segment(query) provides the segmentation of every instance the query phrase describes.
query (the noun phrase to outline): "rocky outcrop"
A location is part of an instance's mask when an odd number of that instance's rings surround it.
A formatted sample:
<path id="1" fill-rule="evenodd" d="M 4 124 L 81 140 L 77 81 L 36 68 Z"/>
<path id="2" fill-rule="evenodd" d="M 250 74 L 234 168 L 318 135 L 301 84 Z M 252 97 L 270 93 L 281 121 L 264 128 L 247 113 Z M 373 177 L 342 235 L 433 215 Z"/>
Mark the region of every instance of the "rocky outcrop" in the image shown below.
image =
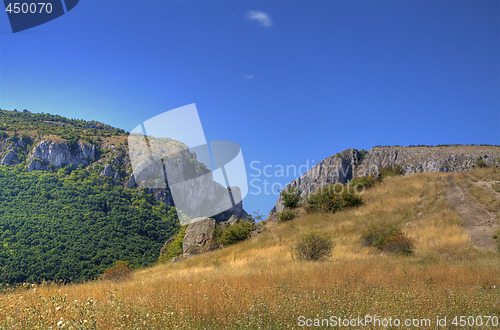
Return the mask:
<path id="1" fill-rule="evenodd" d="M 36 145 L 30 154 L 28 168 L 29 171 L 40 170 L 47 170 L 50 164 L 56 167 L 60 166 L 71 165 L 75 167 L 81 164 L 88 166 L 95 156 L 95 148 L 94 146 L 81 141 L 78 142 L 72 151 L 67 143 L 50 140 L 44 140 Z"/>
<path id="2" fill-rule="evenodd" d="M 135 179 L 133 173 L 130 177 L 130 179 L 125 183 L 125 187 L 130 188 L 134 188 L 136 185 Z"/>
<path id="3" fill-rule="evenodd" d="M 382 168 L 399 166 L 404 174 L 411 174 L 421 172 L 461 172 L 469 170 L 475 167 L 478 159 L 482 159 L 487 165 L 500 164 L 500 146 L 443 146 L 431 147 L 424 146 L 420 147 L 374 147 L 367 152 L 354 149 L 347 149 L 318 163 L 303 175 L 284 187 L 285 192 L 293 187 L 302 197 L 316 191 L 321 187 L 338 182 L 344 184 L 355 177 L 373 175 L 377 176 Z M 280 212 L 284 209 L 280 196 L 270 214 L 269 219 L 274 219 L 273 215 Z"/>
<path id="4" fill-rule="evenodd" d="M 222 222 L 232 218 L 235 217 L 246 220 L 251 218 L 245 210 L 243 209 L 242 202 L 241 202 L 234 205 L 227 210 L 218 214 L 212 217 L 218 222 Z M 236 188 L 238 187 L 233 187 L 233 192 Z"/>
<path id="5" fill-rule="evenodd" d="M 354 171 L 363 160 L 364 153 L 355 149 L 347 149 L 333 156 L 327 158 L 317 164 L 301 176 L 284 187 L 284 190 L 287 191 L 293 187 L 302 197 L 316 191 L 321 187 L 338 182 L 345 183 L 352 179 Z M 280 196 L 275 206 L 271 211 L 271 214 L 282 212 L 284 207 Z"/>
<path id="6" fill-rule="evenodd" d="M 233 215 L 246 219 L 249 215 L 243 210 L 240 188 L 234 186 L 229 189 L 214 180 L 213 172 L 202 163 L 198 161 L 196 153 L 187 149 L 183 149 L 159 161 L 149 157 L 135 157 L 133 178 L 126 184 L 130 186 L 137 185 L 154 194 L 158 200 L 162 200 L 169 205 L 175 207 L 188 217 L 188 222 L 193 218 L 204 216 L 210 216 L 218 222 L 226 221 Z"/>
<path id="7" fill-rule="evenodd" d="M 213 237 L 213 233 L 216 225 L 215 219 L 205 217 L 201 218 L 195 219 L 190 223 L 186 229 L 185 236 L 183 242 L 183 255 L 186 256 L 203 253 L 210 251 L 213 247 L 212 241 Z"/>
<path id="8" fill-rule="evenodd" d="M 121 178 L 117 171 L 114 170 L 113 166 L 109 163 L 108 163 L 104 165 L 104 168 L 100 173 L 101 176 L 110 177 L 117 179 Z"/>
<path id="9" fill-rule="evenodd" d="M 3 158 L 0 164 L 3 165 L 8 165 L 13 166 L 19 164 L 20 162 L 14 149 L 12 149 L 7 152 L 7 153 Z"/>

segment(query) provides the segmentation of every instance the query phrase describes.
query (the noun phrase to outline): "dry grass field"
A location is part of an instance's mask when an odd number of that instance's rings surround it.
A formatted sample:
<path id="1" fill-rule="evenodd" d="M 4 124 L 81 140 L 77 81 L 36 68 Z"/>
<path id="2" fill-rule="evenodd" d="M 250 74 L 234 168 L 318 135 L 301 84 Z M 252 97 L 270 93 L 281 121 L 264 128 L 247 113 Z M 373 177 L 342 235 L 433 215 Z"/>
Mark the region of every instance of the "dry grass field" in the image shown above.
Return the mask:
<path id="1" fill-rule="evenodd" d="M 388 178 L 363 194 L 364 205 L 334 214 L 310 214 L 269 228 L 257 238 L 173 264 L 163 264 L 150 268 L 135 271 L 129 279 L 120 282 L 102 281 L 64 285 L 48 284 L 11 289 L 4 287 L 0 296 L 0 328 L 38 328 L 99 329 L 122 328 L 130 329 L 201 328 L 299 328 L 299 317 L 325 319 L 334 316 L 344 318 L 372 316 L 402 320 L 410 319 L 417 328 L 437 328 L 436 317 L 447 318 L 448 328 L 455 316 L 500 316 L 500 257 L 498 251 L 478 250 L 472 243 L 463 226 L 459 214 L 447 203 L 445 183 L 448 174 L 430 173 Z M 414 241 L 414 253 L 409 256 L 382 253 L 377 249 L 363 246 L 361 234 L 370 223 L 392 223 L 401 225 L 406 235 Z M 318 263 L 293 260 L 290 247 L 300 234 L 311 229 L 318 229 L 331 235 L 335 244 L 331 257 Z M 493 188 L 500 182 L 499 168 L 484 168 L 468 173 L 453 175 L 453 181 L 474 186 L 475 181 L 488 181 Z M 469 188 L 472 195 L 497 215 L 500 207 L 497 199 L 488 188 L 479 191 Z M 366 324 L 367 328 L 376 328 L 376 324 Z M 474 328 L 497 328 L 483 325 Z M 425 319 L 430 319 L 431 324 L 425 324 Z"/>

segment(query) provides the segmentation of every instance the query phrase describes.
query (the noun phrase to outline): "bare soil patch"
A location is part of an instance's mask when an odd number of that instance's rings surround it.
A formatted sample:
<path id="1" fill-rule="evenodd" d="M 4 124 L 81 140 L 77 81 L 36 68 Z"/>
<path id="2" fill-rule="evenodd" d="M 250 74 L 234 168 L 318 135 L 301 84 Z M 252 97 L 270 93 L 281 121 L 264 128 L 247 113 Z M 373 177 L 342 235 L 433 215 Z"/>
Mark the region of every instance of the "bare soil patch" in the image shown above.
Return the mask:
<path id="1" fill-rule="evenodd" d="M 476 247 L 493 251 L 497 251 L 497 245 L 493 235 L 499 228 L 498 220 L 495 215 L 489 212 L 472 200 L 469 194 L 461 187 L 454 182 L 451 174 L 446 177 L 445 187 L 448 203 L 456 210 L 462 219 L 464 227 L 472 242 Z"/>

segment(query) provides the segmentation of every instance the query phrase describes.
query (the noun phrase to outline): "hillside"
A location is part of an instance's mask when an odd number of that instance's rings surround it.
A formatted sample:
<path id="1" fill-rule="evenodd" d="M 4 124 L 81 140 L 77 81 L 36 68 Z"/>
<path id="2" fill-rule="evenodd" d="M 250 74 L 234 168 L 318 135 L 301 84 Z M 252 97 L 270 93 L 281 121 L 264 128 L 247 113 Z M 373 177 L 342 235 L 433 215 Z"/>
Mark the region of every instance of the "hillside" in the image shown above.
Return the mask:
<path id="1" fill-rule="evenodd" d="M 498 216 L 500 205 L 492 193 L 499 191 L 500 172 L 498 167 L 485 167 L 462 173 L 419 173 L 403 176 L 390 176 L 363 192 L 363 205 L 333 213 L 310 213 L 281 224 L 271 226 L 257 238 L 219 250 L 196 256 L 175 264 L 164 264 L 134 272 L 130 278 L 120 282 L 104 281 L 65 285 L 45 285 L 4 291 L 0 298 L 0 326 L 24 328 L 57 326 L 96 328 L 172 328 L 176 327 L 199 328 L 299 328 L 300 319 L 363 318 L 367 315 L 413 322 L 415 328 L 436 328 L 436 317 L 446 318 L 450 328 L 455 316 L 498 316 L 500 312 L 500 253 L 476 247 L 468 233 L 460 212 L 452 206 L 447 191 L 450 181 L 469 193 L 464 197 L 476 206 Z M 384 252 L 363 244 L 363 232 L 379 224 L 399 225 L 414 244 L 413 254 L 405 255 Z M 291 256 L 290 248 L 301 234 L 314 228 L 331 235 L 334 245 L 331 256 L 320 262 L 299 261 Z M 481 328 L 497 328 L 490 324 Z"/>
<path id="2" fill-rule="evenodd" d="M 82 281 L 98 277 L 116 261 L 124 261 L 134 268 L 149 266 L 156 262 L 162 245 L 180 229 L 178 216 L 168 189 L 164 188 L 152 189 L 142 185 L 140 174 L 132 173 L 128 149 L 128 132 L 99 122 L 70 119 L 55 115 L 16 111 L 0 110 L 0 283 L 39 283 L 43 281 Z M 176 158 L 167 161 L 166 167 L 176 167 L 187 173 L 205 171 L 196 160 L 196 155 L 187 149 Z M 163 150 L 173 152 L 187 147 L 177 141 L 166 139 L 154 142 L 161 145 Z M 240 203 L 217 217 L 219 221 L 228 220 L 233 214 L 246 215 Z M 189 196 L 195 200 L 201 200 L 201 196 L 211 196 L 205 191 L 198 189 Z"/>
<path id="3" fill-rule="evenodd" d="M 125 131 L 98 122 L 69 119 L 56 115 L 0 110 L 0 117 L 0 267 L 0 283 L 14 283 L 50 281 L 80 281 L 98 277 L 117 260 L 125 261 L 135 268 L 151 265 L 157 260 L 159 250 L 166 240 L 174 234 L 180 226 L 175 209 L 157 199 L 154 194 L 127 185 L 131 177 L 129 161 L 126 151 L 127 135 Z"/>

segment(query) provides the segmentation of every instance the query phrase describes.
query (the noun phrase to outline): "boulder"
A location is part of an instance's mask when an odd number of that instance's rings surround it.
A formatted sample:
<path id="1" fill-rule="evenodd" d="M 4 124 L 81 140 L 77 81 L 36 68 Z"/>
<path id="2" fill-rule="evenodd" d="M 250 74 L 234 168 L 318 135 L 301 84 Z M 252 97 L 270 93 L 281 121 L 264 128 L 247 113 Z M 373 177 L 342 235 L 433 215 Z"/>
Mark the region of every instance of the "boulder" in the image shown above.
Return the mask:
<path id="1" fill-rule="evenodd" d="M 216 224 L 215 219 L 206 217 L 201 218 L 193 219 L 186 229 L 185 236 L 183 242 L 183 255 L 186 256 L 203 253 L 210 251 L 213 247 L 213 234 Z"/>

